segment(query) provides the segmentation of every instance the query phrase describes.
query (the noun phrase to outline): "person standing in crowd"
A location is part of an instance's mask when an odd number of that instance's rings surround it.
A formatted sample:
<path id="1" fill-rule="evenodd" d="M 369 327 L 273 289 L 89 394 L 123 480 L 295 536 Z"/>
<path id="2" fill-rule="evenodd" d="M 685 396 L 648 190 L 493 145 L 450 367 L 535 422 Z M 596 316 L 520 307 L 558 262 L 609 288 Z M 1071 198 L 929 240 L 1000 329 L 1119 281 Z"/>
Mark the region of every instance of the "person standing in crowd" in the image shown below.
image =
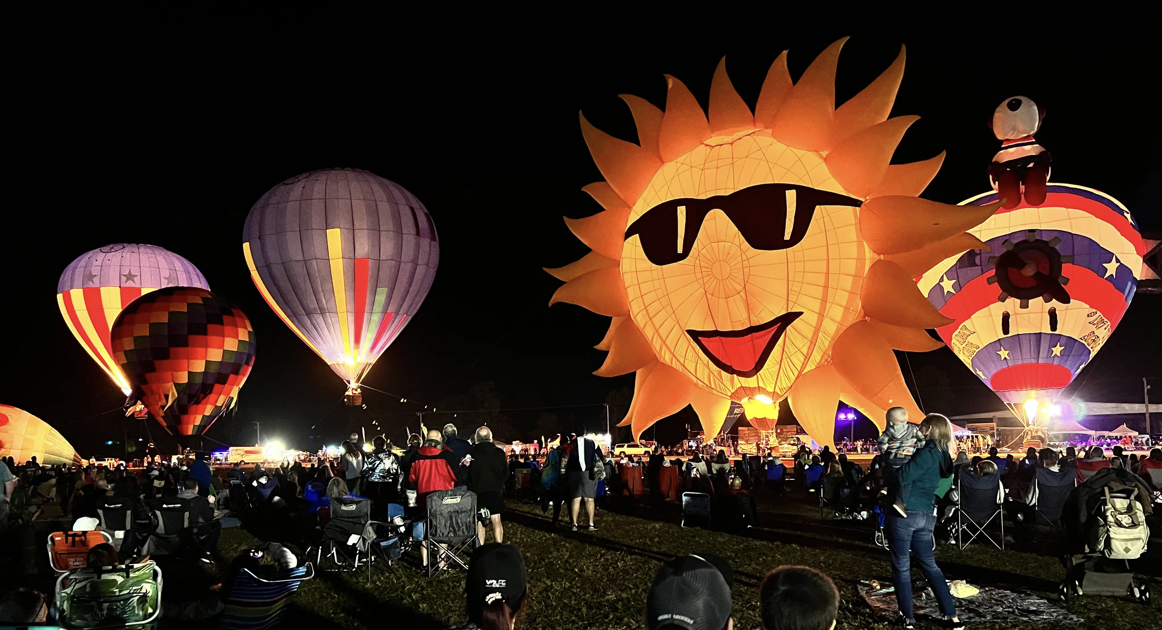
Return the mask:
<path id="1" fill-rule="evenodd" d="M 652 630 L 733 630 L 732 601 L 733 571 L 724 559 L 708 554 L 681 556 L 663 564 L 656 574 L 647 598 L 646 615 L 647 629 Z"/>
<path id="2" fill-rule="evenodd" d="M 459 437 L 457 427 L 451 423 L 447 423 L 442 430 L 443 443 L 456 455 L 458 460 L 462 462 L 464 458 L 470 454 L 472 450 L 472 445 L 466 440 Z"/>
<path id="3" fill-rule="evenodd" d="M 495 543 L 504 543 L 504 531 L 501 516 L 505 510 L 503 491 L 508 475 L 508 469 L 503 450 L 493 444 L 493 436 L 491 430 L 486 426 L 478 428 L 475 434 L 475 444 L 472 449 L 470 462 L 467 467 L 466 478 L 468 490 L 476 494 L 478 508 L 487 509 Z M 477 527 L 479 543 L 483 546 L 486 533 L 485 525 L 478 521 Z"/>
<path id="4" fill-rule="evenodd" d="M 212 474 L 209 466 L 205 461 L 208 456 L 206 453 L 196 453 L 194 460 L 190 465 L 189 476 L 197 482 L 199 487 L 199 495 L 206 498 L 210 493 L 212 482 Z"/>
<path id="5" fill-rule="evenodd" d="M 562 448 L 559 444 L 548 451 L 541 479 L 543 493 L 541 503 L 542 513 L 547 512 L 551 505 L 553 511 L 552 524 L 554 530 L 566 499 L 564 476 L 562 472 Z"/>
<path id="6" fill-rule="evenodd" d="M 362 496 L 361 491 L 362 476 L 364 465 L 364 457 L 352 441 L 348 440 L 342 443 L 342 453 L 340 461 L 340 469 L 348 487 L 352 494 L 358 495 Z"/>
<path id="7" fill-rule="evenodd" d="M 889 536 L 895 591 L 898 606 L 907 628 L 914 627 L 910 554 L 915 554 L 917 562 L 935 595 L 948 626 L 954 629 L 964 628 L 957 617 L 955 604 L 944 576 L 934 559 L 933 531 L 935 524 L 936 491 L 942 479 L 953 475 L 953 465 L 949 452 L 953 434 L 950 421 L 942 415 L 930 414 L 921 422 L 919 430 L 925 442 L 897 472 L 898 483 L 911 485 L 906 506 L 906 518 L 891 511 L 887 518 L 887 532 Z"/>
<path id="8" fill-rule="evenodd" d="M 571 447 L 567 468 L 568 487 L 570 492 L 571 504 L 572 532 L 578 531 L 578 520 L 580 508 L 583 500 L 589 518 L 587 530 L 592 532 L 597 530 L 594 519 L 597 484 L 597 474 L 596 467 L 602 459 L 600 448 L 590 439 L 584 437 L 585 429 L 584 425 L 578 425 L 570 440 Z"/>
<path id="9" fill-rule="evenodd" d="M 379 435 L 374 437 L 372 442 L 374 449 L 365 459 L 364 472 L 365 495 L 372 501 L 373 509 L 379 515 L 385 515 L 388 503 L 400 503 L 402 478 L 400 460 L 392 451 L 390 442 L 383 436 Z"/>
<path id="10" fill-rule="evenodd" d="M 217 547 L 222 529 L 221 521 L 214 519 L 213 497 L 202 496 L 199 490 L 200 483 L 192 476 L 184 481 L 183 488 L 177 496 L 188 501 L 191 508 L 191 521 L 190 525 L 201 552 L 200 560 L 209 564 L 214 563 L 213 554 L 217 552 Z"/>
<path id="11" fill-rule="evenodd" d="M 451 626 L 446 630 L 513 630 L 516 626 L 517 617 L 527 596 L 527 570 L 519 551 L 511 546 L 498 543 L 490 543 L 476 548 L 472 553 L 465 582 L 468 622 Z"/>
<path id="12" fill-rule="evenodd" d="M 420 447 L 411 463 L 409 474 L 409 482 L 415 485 L 417 496 L 417 512 L 422 516 L 426 515 L 426 498 L 433 492 L 453 489 L 457 482 L 455 454 L 445 449 L 441 441 L 441 430 L 433 429 L 428 432 L 426 442 Z M 422 564 L 426 567 L 429 560 L 426 540 L 421 549 Z"/>
<path id="13" fill-rule="evenodd" d="M 760 614 L 764 630 L 834 630 L 837 622 L 837 614 L 840 601 L 839 593 L 833 581 L 825 574 L 815 569 L 802 566 L 780 566 L 768 573 L 760 587 Z"/>

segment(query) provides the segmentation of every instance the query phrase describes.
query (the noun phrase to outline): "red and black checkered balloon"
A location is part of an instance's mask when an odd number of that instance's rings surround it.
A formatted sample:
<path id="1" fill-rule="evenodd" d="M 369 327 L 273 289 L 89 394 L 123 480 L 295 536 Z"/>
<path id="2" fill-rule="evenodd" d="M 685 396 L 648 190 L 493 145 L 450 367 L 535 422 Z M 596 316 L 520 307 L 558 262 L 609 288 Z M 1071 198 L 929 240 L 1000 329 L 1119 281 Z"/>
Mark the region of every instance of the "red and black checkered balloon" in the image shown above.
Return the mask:
<path id="1" fill-rule="evenodd" d="M 255 354 L 255 338 L 251 323 L 242 311 L 217 295 L 203 289 L 174 287 L 154 291 L 135 300 L 120 313 L 111 331 L 111 346 L 114 360 L 118 363 L 133 389 L 131 397 L 140 400 L 154 417 L 174 436 L 199 436 L 226 410 L 232 406 L 253 365 Z"/>

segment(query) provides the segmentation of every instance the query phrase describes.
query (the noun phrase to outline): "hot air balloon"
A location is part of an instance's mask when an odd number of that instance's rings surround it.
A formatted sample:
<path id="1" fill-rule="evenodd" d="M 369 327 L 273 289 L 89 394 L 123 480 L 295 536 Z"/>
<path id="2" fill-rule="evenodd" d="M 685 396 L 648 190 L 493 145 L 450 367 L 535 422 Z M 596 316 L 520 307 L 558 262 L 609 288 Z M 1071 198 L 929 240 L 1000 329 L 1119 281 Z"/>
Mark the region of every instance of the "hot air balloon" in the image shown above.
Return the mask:
<path id="1" fill-rule="evenodd" d="M 58 283 L 57 301 L 62 315 L 71 332 L 89 354 L 128 397 L 131 387 L 112 357 L 109 332 L 118 314 L 136 298 L 160 288 L 176 286 L 195 287 L 208 290 L 209 286 L 202 274 L 186 259 L 157 246 L 140 244 L 113 244 L 86 253 L 75 259 L 63 272 Z"/>
<path id="2" fill-rule="evenodd" d="M 0 457 L 12 457 L 17 463 L 24 462 L 35 456 L 42 465 L 81 464 L 81 458 L 58 431 L 39 418 L 18 408 L 6 405 L 0 405 Z"/>
<path id="3" fill-rule="evenodd" d="M 251 209 L 244 228 L 243 253 L 256 287 L 282 321 L 335 371 L 348 384 L 347 405 L 361 405 L 360 382 L 418 310 L 434 279 L 440 251 L 434 223 L 422 203 L 401 186 L 363 170 L 331 169 L 307 173 L 285 181 L 268 191 Z"/>
<path id="4" fill-rule="evenodd" d="M 1130 211 L 1116 199 L 1096 190 L 1071 184 L 1049 184 L 1044 202 L 1035 207 L 1025 201 L 1011 209 L 1003 209 L 968 233 L 983 241 L 988 250 L 974 250 L 946 258 L 921 276 L 919 286 L 932 304 L 953 321 L 936 329 L 942 339 L 971 370 L 1005 402 L 1019 419 L 1033 420 L 1021 412 L 1030 400 L 1052 403 L 1092 359 L 1119 324 L 1135 292 L 1147 250 Z M 979 206 L 998 202 L 998 193 L 986 193 L 961 202 L 966 206 Z"/>
<path id="5" fill-rule="evenodd" d="M 112 356 L 132 387 L 131 398 L 139 399 L 170 434 L 183 438 L 201 435 L 225 411 L 235 404 L 239 391 L 250 372 L 255 358 L 255 338 L 251 323 L 242 311 L 222 298 L 206 290 L 193 288 L 168 288 L 154 291 L 132 302 L 118 317 L 111 332 Z"/>

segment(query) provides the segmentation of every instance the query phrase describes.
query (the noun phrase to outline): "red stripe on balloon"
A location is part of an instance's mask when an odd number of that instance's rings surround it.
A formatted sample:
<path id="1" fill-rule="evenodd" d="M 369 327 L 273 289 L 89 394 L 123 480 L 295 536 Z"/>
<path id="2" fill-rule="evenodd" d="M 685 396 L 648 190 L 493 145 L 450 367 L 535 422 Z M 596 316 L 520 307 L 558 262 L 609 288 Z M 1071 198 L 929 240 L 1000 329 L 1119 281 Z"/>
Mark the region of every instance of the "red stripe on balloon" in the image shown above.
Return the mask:
<path id="1" fill-rule="evenodd" d="M 125 308 L 134 300 L 142 295 L 142 289 L 139 287 L 120 287 L 120 305 L 121 309 Z"/>
<path id="2" fill-rule="evenodd" d="M 111 366 L 107 366 L 98 348 L 89 337 L 80 319 L 73 301 L 74 292 L 68 291 L 63 294 L 63 302 L 65 306 L 67 315 L 72 323 L 74 328 L 82 338 L 83 342 L 100 364 L 106 367 L 106 369 L 111 369 Z"/>
<path id="3" fill-rule="evenodd" d="M 371 345 L 371 351 L 366 355 L 366 359 L 370 361 L 374 360 L 377 355 L 376 350 L 380 345 L 382 340 L 386 337 L 389 330 L 394 319 L 395 314 L 390 312 L 384 314 L 380 321 L 379 326 Z"/>
<path id="4" fill-rule="evenodd" d="M 1043 208 L 1070 208 L 1079 210 L 1100 219 L 1114 228 L 1125 238 L 1130 242 L 1139 256 L 1144 256 L 1146 252 L 1145 244 L 1139 232 L 1135 230 L 1126 216 L 1095 200 L 1084 197 L 1077 194 L 1059 193 L 1049 192 L 1046 197 L 1046 201 L 1038 207 Z M 1021 206 L 1011 209 L 1001 208 L 994 216 L 1032 207 L 1022 202 Z M 1094 236 L 1094 240 L 1107 249 L 1111 249 L 1108 244 L 1103 243 Z"/>
<path id="5" fill-rule="evenodd" d="M 1045 363 L 1023 363 L 1004 368 L 992 375 L 989 382 L 990 388 L 997 392 L 1020 390 L 1039 390 L 1061 389 L 1066 387 L 1072 382 L 1073 374 L 1069 369 L 1061 365 Z"/>
<path id="6" fill-rule="evenodd" d="M 88 287 L 83 289 L 83 294 L 85 303 L 89 318 L 99 338 L 105 349 L 111 353 L 110 331 L 111 325 L 106 319 L 101 290 L 99 287 Z"/>
<path id="7" fill-rule="evenodd" d="M 398 334 L 402 328 L 407 317 L 406 313 L 402 313 L 395 317 L 390 331 L 386 334 L 381 347 L 377 346 L 375 348 L 377 354 L 385 349 Z M 388 327 L 384 326 L 385 330 Z"/>
<path id="8" fill-rule="evenodd" d="M 1062 275 L 1070 279 L 1065 289 L 1073 296 L 1101 312 L 1110 322 L 1111 326 L 1116 328 L 1128 307 L 1125 296 L 1112 285 L 1087 268 L 1070 264 L 1062 264 Z M 945 316 L 954 319 L 952 323 L 936 329 L 941 338 L 948 344 L 957 329 L 974 314 L 996 300 L 1001 291 L 998 285 L 989 285 L 986 280 L 995 273 L 991 271 L 974 279 L 952 297 L 941 311 Z"/>
<path id="9" fill-rule="evenodd" d="M 359 348 L 363 333 L 367 299 L 369 268 L 369 258 L 356 258 L 354 262 L 355 277 L 354 296 L 355 303 L 354 326 L 354 347 Z"/>

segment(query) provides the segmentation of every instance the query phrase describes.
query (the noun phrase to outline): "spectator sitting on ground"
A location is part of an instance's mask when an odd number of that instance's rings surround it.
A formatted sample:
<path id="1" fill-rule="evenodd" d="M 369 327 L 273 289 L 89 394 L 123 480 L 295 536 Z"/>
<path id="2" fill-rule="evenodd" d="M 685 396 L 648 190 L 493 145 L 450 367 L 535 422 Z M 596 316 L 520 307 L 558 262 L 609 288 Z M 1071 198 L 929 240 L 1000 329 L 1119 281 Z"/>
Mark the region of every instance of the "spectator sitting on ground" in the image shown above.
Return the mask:
<path id="1" fill-rule="evenodd" d="M 733 573 L 728 563 L 719 557 L 706 554 L 679 557 L 664 563 L 656 574 L 647 598 L 647 626 L 649 630 L 733 630 L 731 589 L 733 584 Z"/>
<path id="2" fill-rule="evenodd" d="M 516 619 L 527 596 L 527 571 L 519 551 L 509 545 L 490 543 L 476 548 L 471 557 L 465 583 L 468 622 L 451 626 L 447 630 L 513 630 L 516 625 Z"/>
<path id="3" fill-rule="evenodd" d="M 472 448 L 470 461 L 465 475 L 468 489 L 477 495 L 477 507 L 488 511 L 495 542 L 504 543 L 504 532 L 501 516 L 505 510 L 503 491 L 507 478 L 508 472 L 503 449 L 494 445 L 492 431 L 486 426 L 478 428 L 475 434 L 475 444 Z M 477 527 L 479 544 L 484 545 L 486 529 L 483 523 L 478 522 Z"/>
<path id="4" fill-rule="evenodd" d="M 263 503 L 269 501 L 271 497 L 278 485 L 278 481 L 260 466 L 256 466 L 254 473 L 255 479 L 250 483 L 253 489 Z"/>
<path id="5" fill-rule="evenodd" d="M 744 489 L 740 478 L 736 477 L 729 482 L 729 491 L 721 495 L 716 500 L 714 517 L 716 521 L 715 528 L 725 531 L 737 531 L 753 527 L 757 524 L 755 515 L 757 511 L 753 497 Z"/>
<path id="6" fill-rule="evenodd" d="M 766 576 L 760 586 L 760 614 L 764 630 L 833 630 L 837 622 L 837 613 L 840 600 L 838 591 L 832 580 L 820 571 L 805 566 L 779 566 Z"/>

